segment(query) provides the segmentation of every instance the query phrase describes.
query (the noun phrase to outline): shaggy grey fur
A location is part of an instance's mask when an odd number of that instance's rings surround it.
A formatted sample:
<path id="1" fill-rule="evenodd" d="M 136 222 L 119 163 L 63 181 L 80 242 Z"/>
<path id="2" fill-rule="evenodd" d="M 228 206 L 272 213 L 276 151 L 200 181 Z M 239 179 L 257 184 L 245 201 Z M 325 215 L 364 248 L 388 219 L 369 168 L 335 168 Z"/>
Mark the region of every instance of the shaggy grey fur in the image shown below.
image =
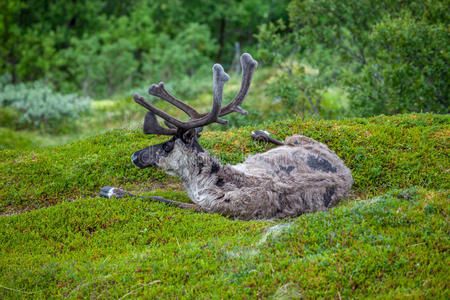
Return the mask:
<path id="1" fill-rule="evenodd" d="M 199 152 L 180 140 L 176 140 L 173 150 L 166 156 L 160 158 L 156 165 L 172 175 L 176 175 L 181 179 L 190 199 L 206 212 L 217 213 L 239 219 L 265 219 L 291 217 L 295 217 L 304 213 L 322 211 L 334 206 L 348 193 L 351 188 L 353 181 L 350 171 L 339 158 L 325 145 L 307 137 L 298 135 L 286 138 L 284 145 L 263 153 L 248 157 L 243 163 L 235 165 L 223 165 L 206 151 Z"/>

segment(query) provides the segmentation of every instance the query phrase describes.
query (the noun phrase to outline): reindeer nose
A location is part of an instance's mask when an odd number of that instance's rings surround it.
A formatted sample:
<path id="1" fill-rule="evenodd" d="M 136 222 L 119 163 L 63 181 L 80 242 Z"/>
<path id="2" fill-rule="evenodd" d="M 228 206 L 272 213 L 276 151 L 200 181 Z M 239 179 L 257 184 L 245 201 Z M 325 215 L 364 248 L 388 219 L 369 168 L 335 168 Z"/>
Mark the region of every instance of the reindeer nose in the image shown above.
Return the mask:
<path id="1" fill-rule="evenodd" d="M 132 163 L 136 166 L 142 169 L 142 168 L 146 168 L 145 167 L 140 160 L 138 151 L 134 153 L 133 154 L 131 158 Z"/>

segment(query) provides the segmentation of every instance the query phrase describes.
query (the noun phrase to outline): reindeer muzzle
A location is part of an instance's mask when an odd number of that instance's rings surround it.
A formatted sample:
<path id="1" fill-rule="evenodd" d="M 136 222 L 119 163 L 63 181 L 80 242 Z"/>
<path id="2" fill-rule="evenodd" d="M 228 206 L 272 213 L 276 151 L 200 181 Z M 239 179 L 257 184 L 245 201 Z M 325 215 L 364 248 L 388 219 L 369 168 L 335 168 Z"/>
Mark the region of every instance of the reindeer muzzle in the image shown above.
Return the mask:
<path id="1" fill-rule="evenodd" d="M 156 166 L 156 161 L 155 157 L 152 156 L 153 151 L 152 151 L 151 147 L 149 147 L 144 149 L 134 152 L 132 156 L 131 155 L 131 160 L 134 165 L 142 169 L 152 166 Z"/>

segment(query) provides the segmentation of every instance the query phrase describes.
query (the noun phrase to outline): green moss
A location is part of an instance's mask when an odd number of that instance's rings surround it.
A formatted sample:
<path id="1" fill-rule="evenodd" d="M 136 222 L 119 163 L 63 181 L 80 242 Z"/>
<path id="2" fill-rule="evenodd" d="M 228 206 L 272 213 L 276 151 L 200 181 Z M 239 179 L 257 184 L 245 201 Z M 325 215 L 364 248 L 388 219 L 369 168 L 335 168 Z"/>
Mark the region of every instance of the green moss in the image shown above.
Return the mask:
<path id="1" fill-rule="evenodd" d="M 233 221 L 217 215 L 195 213 L 159 204 L 132 199 L 105 199 L 95 198 L 81 199 L 19 215 L 0 218 L 0 298 L 14 298 L 28 296 L 39 298 L 59 297 L 80 298 L 92 297 L 118 298 L 133 291 L 132 297 L 157 298 L 249 298 L 291 295 L 301 295 L 306 298 L 354 298 L 380 297 L 385 298 L 447 298 L 449 294 L 447 286 L 449 275 L 447 251 L 448 243 L 448 193 L 433 190 L 410 189 L 393 191 L 366 201 L 353 201 L 326 212 L 304 215 L 298 218 L 277 223 L 266 221 Z"/>
<path id="2" fill-rule="evenodd" d="M 277 221 L 233 221 L 219 215 L 203 214 L 136 199 L 107 199 L 95 197 L 103 185 L 120 186 L 140 194 L 159 195 L 178 201 L 189 201 L 178 181 L 155 169 L 139 170 L 131 165 L 130 156 L 134 151 L 164 140 L 164 137 L 146 136 L 134 130 L 116 130 L 61 146 L 19 151 L 6 150 L 0 152 L 0 202 L 4 213 L 27 208 L 43 208 L 20 214 L 0 217 L 0 298 L 56 298 L 118 298 L 126 295 L 145 298 L 281 298 L 285 297 L 324 298 L 449 298 L 448 236 L 449 228 L 448 158 L 449 116 L 428 114 L 414 114 L 337 121 L 293 120 L 262 125 L 280 139 L 293 134 L 303 134 L 325 143 L 340 156 L 351 169 L 355 182 L 352 196 L 330 211 L 304 215 L 296 219 Z M 245 127 L 223 132 L 205 132 L 201 140 L 202 145 L 226 163 L 240 162 L 249 154 L 264 151 L 273 147 L 250 140 L 249 134 L 253 128 Z"/>

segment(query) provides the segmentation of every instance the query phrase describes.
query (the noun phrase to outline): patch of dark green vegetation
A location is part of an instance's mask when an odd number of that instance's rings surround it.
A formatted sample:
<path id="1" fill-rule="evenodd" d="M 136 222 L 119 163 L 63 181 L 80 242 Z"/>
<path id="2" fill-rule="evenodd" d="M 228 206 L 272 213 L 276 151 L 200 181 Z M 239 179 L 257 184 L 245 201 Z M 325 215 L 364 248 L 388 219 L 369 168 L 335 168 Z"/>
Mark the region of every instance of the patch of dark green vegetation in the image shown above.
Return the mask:
<path id="1" fill-rule="evenodd" d="M 0 146 L 0 150 L 19 148 L 23 149 L 27 149 L 32 147 L 33 145 L 32 139 L 26 134 L 12 130 L 8 128 L 6 128 L 0 127 L 0 139 L 1 141 Z"/>
<path id="2" fill-rule="evenodd" d="M 394 188 L 406 188 L 412 186 L 419 186 L 436 189 L 448 189 L 450 180 L 448 172 L 449 149 L 448 145 L 450 116 L 446 115 L 424 114 L 410 114 L 390 117 L 382 116 L 366 119 L 357 118 L 338 121 L 308 120 L 297 119 L 266 124 L 258 127 L 267 129 L 280 139 L 295 134 L 303 134 L 326 144 L 341 157 L 352 172 L 355 182 L 353 190 L 358 196 L 365 197 L 382 193 Z M 162 142 L 165 137 L 145 136 L 138 131 L 122 130 L 113 130 L 106 133 L 62 146 L 25 151 L 7 150 L 1 152 L 0 171 L 2 179 L 0 183 L 0 207 L 4 210 L 42 207 L 80 197 L 93 197 L 97 195 L 101 187 L 107 185 L 117 186 L 134 191 L 148 191 L 148 184 L 155 183 L 161 185 L 176 182 L 176 178 L 169 177 L 159 170 L 152 168 L 141 170 L 133 166 L 130 159 L 132 153 L 149 145 Z M 240 163 L 249 154 L 264 151 L 273 147 L 250 140 L 250 132 L 256 128 L 245 127 L 224 132 L 206 132 L 200 140 L 202 146 L 214 153 L 224 163 Z"/>

